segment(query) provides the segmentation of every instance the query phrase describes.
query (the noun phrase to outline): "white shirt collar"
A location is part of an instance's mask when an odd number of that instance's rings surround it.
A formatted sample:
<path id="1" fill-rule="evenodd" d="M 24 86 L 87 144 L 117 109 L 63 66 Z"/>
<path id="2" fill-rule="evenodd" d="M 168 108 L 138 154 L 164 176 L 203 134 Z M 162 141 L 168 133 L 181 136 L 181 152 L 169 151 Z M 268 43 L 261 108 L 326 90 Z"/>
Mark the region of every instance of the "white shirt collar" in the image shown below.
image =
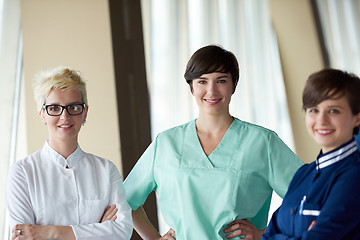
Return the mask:
<path id="1" fill-rule="evenodd" d="M 53 149 L 48 143 L 48 141 L 46 141 L 43 147 L 42 151 L 50 160 L 63 167 L 69 166 L 70 168 L 76 164 L 78 160 L 82 157 L 84 153 L 78 145 L 75 151 L 70 155 L 69 155 L 67 159 L 66 159 L 60 154 Z"/>
<path id="2" fill-rule="evenodd" d="M 324 154 L 319 155 L 318 159 L 316 161 L 316 166 L 317 170 L 324 168 L 331 165 L 344 159 L 351 154 L 358 150 L 356 143 L 354 139 L 349 142 L 345 144 L 334 150 Z"/>

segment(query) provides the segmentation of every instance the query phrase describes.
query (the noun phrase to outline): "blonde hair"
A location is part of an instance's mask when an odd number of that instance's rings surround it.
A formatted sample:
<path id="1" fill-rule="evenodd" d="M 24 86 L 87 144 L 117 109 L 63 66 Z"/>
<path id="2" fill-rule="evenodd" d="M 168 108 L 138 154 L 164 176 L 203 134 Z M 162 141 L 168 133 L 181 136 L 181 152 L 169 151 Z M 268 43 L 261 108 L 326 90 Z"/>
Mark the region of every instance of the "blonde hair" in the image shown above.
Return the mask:
<path id="1" fill-rule="evenodd" d="M 82 76 L 82 73 L 79 71 L 65 67 L 60 66 L 50 70 L 46 71 L 40 72 L 35 76 L 34 81 L 34 96 L 37 103 L 37 109 L 40 110 L 45 103 L 46 99 L 49 94 L 51 90 L 55 89 L 68 90 L 73 89 L 77 89 L 81 91 L 82 99 L 84 104 L 88 105 L 86 88 L 86 84 Z"/>

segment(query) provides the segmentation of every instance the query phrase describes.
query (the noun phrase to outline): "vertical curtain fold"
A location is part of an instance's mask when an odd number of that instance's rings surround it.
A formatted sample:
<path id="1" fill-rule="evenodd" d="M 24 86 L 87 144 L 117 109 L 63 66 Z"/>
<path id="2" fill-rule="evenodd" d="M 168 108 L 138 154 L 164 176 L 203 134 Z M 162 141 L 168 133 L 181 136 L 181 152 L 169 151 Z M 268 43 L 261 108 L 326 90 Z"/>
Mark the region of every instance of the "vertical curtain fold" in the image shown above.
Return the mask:
<path id="1" fill-rule="evenodd" d="M 9 165 L 15 161 L 16 153 L 17 119 L 18 121 L 20 90 L 21 70 L 22 52 L 21 48 L 22 44 L 21 39 L 20 12 L 20 0 L 5 0 L 0 1 L 1 7 L 0 18 L 1 16 L 0 27 L 0 103 L 0 126 L 2 126 L 2 131 L 0 135 L 0 184 L 1 188 L 0 195 L 0 235 L 5 239 L 9 239 L 9 232 L 6 215 L 6 190 L 6 182 Z"/>
<path id="2" fill-rule="evenodd" d="M 316 0 L 317 8 L 320 19 L 321 28 L 325 43 L 325 48 L 328 54 L 330 63 L 330 67 L 337 68 L 355 73 L 355 74 L 360 75 L 360 1 L 356 0 Z"/>

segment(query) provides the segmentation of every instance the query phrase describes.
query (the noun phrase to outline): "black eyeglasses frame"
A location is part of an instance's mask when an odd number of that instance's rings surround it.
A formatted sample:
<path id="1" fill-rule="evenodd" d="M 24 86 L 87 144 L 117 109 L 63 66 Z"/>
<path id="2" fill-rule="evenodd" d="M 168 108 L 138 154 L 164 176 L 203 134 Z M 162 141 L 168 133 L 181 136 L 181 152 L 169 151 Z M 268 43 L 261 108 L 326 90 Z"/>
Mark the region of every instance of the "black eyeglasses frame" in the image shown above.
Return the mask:
<path id="1" fill-rule="evenodd" d="M 76 116 L 82 114 L 85 108 L 86 108 L 86 104 L 84 103 L 81 104 L 70 104 L 65 106 L 56 104 L 45 105 L 45 103 L 42 107 L 42 109 L 45 109 L 46 113 L 50 116 L 61 116 L 65 108 L 67 112 L 70 116 Z M 59 114 L 49 114 L 48 108 L 54 106 L 63 108 Z M 81 106 L 81 112 L 80 112 L 76 114 L 71 114 L 68 109 L 69 109 L 69 107 L 75 106 L 77 105 Z"/>

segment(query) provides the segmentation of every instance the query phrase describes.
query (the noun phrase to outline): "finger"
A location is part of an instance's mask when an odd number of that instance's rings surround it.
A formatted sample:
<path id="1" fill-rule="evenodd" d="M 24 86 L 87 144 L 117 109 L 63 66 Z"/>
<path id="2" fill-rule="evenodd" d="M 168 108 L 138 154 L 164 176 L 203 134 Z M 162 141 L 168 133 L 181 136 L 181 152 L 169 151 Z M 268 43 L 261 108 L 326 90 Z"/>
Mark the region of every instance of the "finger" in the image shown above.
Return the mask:
<path id="1" fill-rule="evenodd" d="M 226 233 L 233 231 L 237 229 L 241 229 L 247 232 L 252 232 L 256 230 L 257 230 L 255 226 L 251 223 L 249 221 L 240 219 L 241 220 L 236 220 L 228 224 L 229 227 L 224 230 L 225 234 Z"/>
<path id="2" fill-rule="evenodd" d="M 115 207 L 110 213 L 107 218 L 109 220 L 113 220 L 113 221 L 117 218 L 116 214 L 118 211 L 117 207 L 116 209 Z"/>
<path id="3" fill-rule="evenodd" d="M 238 224 L 249 225 L 249 226 L 253 224 L 248 221 L 243 219 L 238 219 L 236 220 L 235 220 L 228 224 L 230 226 L 236 224 Z"/>
<path id="4" fill-rule="evenodd" d="M 236 223 L 233 224 L 229 226 L 231 227 L 226 228 L 224 231 L 226 233 L 231 232 L 235 230 L 240 228 L 240 224 Z"/>
<path id="5" fill-rule="evenodd" d="M 176 236 L 176 233 L 171 227 L 168 232 L 169 233 L 175 236 Z"/>
<path id="6" fill-rule="evenodd" d="M 19 239 L 21 234 L 20 235 L 20 231 L 19 233 L 17 230 L 12 233 L 12 238 L 10 239 L 14 240 Z"/>
<path id="7" fill-rule="evenodd" d="M 170 228 L 166 234 L 160 239 L 165 240 L 176 240 L 175 235 L 176 237 L 176 234 L 174 230 Z"/>
<path id="8" fill-rule="evenodd" d="M 116 210 L 116 205 L 114 204 L 110 205 L 112 206 L 108 206 L 106 212 L 111 213 L 115 208 Z"/>
<path id="9" fill-rule="evenodd" d="M 109 220 L 114 221 L 117 219 L 117 215 L 115 215 Z"/>
<path id="10" fill-rule="evenodd" d="M 99 222 L 104 222 L 108 220 L 111 220 L 116 213 L 117 211 L 116 206 L 114 203 L 113 205 L 106 207 L 106 208 L 103 215 L 101 221 Z M 112 212 L 116 209 L 115 213 Z"/>
<path id="11" fill-rule="evenodd" d="M 316 222 L 317 221 L 313 220 L 308 228 L 307 232 L 308 231 L 309 231 L 315 226 Z"/>
<path id="12" fill-rule="evenodd" d="M 228 239 L 243 235 L 245 235 L 244 231 L 240 229 L 238 230 L 226 235 L 227 240 Z"/>
<path id="13" fill-rule="evenodd" d="M 16 232 L 16 230 L 22 229 L 26 226 L 23 224 L 16 224 L 12 229 L 12 233 Z"/>

